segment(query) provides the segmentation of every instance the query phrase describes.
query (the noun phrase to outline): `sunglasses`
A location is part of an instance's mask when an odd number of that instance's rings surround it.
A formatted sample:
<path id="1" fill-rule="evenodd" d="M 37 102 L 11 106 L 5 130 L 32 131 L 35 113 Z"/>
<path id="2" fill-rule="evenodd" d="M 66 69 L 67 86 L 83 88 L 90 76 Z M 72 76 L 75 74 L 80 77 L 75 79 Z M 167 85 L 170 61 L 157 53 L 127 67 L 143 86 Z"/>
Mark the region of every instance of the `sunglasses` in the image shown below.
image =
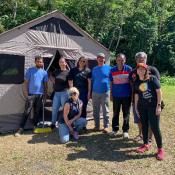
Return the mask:
<path id="1" fill-rule="evenodd" d="M 78 94 L 75 92 L 71 93 L 70 92 L 70 96 L 76 96 Z"/>
<path id="2" fill-rule="evenodd" d="M 80 60 L 80 62 L 85 63 L 87 61 L 83 60 Z"/>

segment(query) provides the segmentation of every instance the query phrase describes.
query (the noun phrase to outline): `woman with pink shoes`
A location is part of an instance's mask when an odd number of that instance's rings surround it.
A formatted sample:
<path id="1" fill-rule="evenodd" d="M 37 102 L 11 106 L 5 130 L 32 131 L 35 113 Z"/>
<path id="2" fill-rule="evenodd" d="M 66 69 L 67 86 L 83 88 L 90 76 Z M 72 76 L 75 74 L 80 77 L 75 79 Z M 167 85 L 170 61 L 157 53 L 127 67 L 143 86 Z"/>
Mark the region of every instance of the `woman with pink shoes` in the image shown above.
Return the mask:
<path id="1" fill-rule="evenodd" d="M 161 90 L 160 83 L 156 77 L 148 74 L 148 67 L 147 65 L 143 63 L 139 63 L 138 65 L 137 63 L 137 70 L 138 78 L 135 83 L 134 87 L 135 99 L 135 107 L 136 112 L 140 118 L 142 126 L 143 142 L 145 143 L 140 147 L 135 150 L 139 153 L 144 153 L 144 152 L 149 150 L 151 146 L 151 144 L 149 144 L 148 134 L 148 130 L 149 126 L 149 124 L 154 135 L 158 149 L 156 156 L 157 160 L 163 160 L 165 155 L 164 150 L 162 147 L 162 138 L 160 129 L 159 125 L 160 121 L 161 105 L 162 94 Z"/>

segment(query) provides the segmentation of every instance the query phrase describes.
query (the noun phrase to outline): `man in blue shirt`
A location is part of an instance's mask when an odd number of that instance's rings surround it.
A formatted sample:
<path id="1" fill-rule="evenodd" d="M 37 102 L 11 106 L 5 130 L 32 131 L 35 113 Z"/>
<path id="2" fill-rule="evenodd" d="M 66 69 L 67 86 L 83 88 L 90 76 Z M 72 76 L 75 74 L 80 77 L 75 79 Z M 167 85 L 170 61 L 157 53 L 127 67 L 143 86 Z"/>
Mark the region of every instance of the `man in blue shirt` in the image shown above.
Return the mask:
<path id="1" fill-rule="evenodd" d="M 98 67 L 97 65 L 92 71 L 92 98 L 93 110 L 93 114 L 94 118 L 95 126 L 94 130 L 97 131 L 100 129 L 100 107 L 102 107 L 103 115 L 103 123 L 104 127 L 103 131 L 104 133 L 108 133 L 109 131 L 109 97 L 110 97 L 109 93 L 110 87 L 110 83 L 109 76 L 111 67 L 109 65 L 105 65 L 105 56 L 103 53 L 99 53 L 97 56 Z"/>
<path id="2" fill-rule="evenodd" d="M 124 54 L 118 54 L 116 57 L 116 61 L 117 65 L 111 69 L 110 75 L 111 85 L 111 99 L 113 102 L 113 111 L 112 128 L 113 130 L 111 134 L 114 135 L 118 132 L 119 128 L 119 115 L 121 106 L 122 106 L 123 118 L 123 126 L 122 128 L 123 132 L 123 136 L 125 139 L 129 138 L 128 132 L 129 128 L 129 118 L 131 102 L 131 89 L 129 81 L 129 74 L 132 70 L 133 69 L 129 66 L 125 64 L 126 60 L 126 58 Z"/>
<path id="3" fill-rule="evenodd" d="M 34 109 L 34 113 L 33 122 L 34 127 L 37 125 L 39 117 L 39 114 L 42 108 L 42 101 L 43 95 L 46 95 L 47 91 L 48 74 L 47 73 L 43 68 L 44 67 L 43 58 L 39 56 L 35 57 L 35 65 L 37 66 L 28 69 L 25 76 L 24 85 L 24 95 L 26 98 L 25 108 L 20 126 L 20 127 L 15 134 L 15 136 L 20 136 L 22 133 L 25 125 L 30 114 L 32 110 L 32 108 Z"/>

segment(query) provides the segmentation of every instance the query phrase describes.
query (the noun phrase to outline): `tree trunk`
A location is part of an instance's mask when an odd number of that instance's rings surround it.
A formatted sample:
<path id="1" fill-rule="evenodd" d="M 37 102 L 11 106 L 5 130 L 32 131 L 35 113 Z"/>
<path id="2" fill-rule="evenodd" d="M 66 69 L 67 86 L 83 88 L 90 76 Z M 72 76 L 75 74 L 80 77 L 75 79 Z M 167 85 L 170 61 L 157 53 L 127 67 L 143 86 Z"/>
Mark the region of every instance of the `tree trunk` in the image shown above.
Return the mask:
<path id="1" fill-rule="evenodd" d="M 17 1 L 15 1 L 15 4 L 13 12 L 13 19 L 15 20 L 17 15 L 17 11 L 18 5 Z"/>
<path id="2" fill-rule="evenodd" d="M 120 42 L 120 40 L 122 32 L 122 24 L 119 31 L 119 34 L 117 42 L 115 49 L 115 51 L 116 51 Z"/>

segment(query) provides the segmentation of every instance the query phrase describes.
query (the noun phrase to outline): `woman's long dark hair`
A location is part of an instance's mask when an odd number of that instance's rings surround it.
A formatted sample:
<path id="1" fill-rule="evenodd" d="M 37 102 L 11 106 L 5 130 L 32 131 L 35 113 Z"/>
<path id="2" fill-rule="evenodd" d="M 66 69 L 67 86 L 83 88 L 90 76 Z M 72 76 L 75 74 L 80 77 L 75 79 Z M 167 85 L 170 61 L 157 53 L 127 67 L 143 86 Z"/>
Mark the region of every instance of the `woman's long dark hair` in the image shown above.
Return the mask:
<path id="1" fill-rule="evenodd" d="M 81 59 L 85 59 L 86 61 L 86 65 L 85 63 L 84 69 L 86 69 L 87 65 L 87 61 L 85 57 L 83 56 L 81 56 L 78 60 L 77 64 L 77 68 L 79 68 L 79 61 L 80 63 Z"/>
<path id="2" fill-rule="evenodd" d="M 149 71 L 147 67 L 145 74 L 144 75 L 144 80 L 148 80 L 150 78 L 149 73 Z"/>
<path id="3" fill-rule="evenodd" d="M 58 70 L 61 70 L 61 68 L 59 64 L 60 59 L 64 59 L 66 63 L 67 64 L 66 60 L 67 59 L 63 56 L 62 55 L 58 61 Z M 66 69 L 68 70 L 68 66 L 66 65 Z"/>
<path id="4" fill-rule="evenodd" d="M 150 77 L 148 68 L 147 68 L 145 73 L 144 76 L 144 80 L 148 80 Z M 138 77 L 139 79 L 139 75 L 137 73 Z"/>

